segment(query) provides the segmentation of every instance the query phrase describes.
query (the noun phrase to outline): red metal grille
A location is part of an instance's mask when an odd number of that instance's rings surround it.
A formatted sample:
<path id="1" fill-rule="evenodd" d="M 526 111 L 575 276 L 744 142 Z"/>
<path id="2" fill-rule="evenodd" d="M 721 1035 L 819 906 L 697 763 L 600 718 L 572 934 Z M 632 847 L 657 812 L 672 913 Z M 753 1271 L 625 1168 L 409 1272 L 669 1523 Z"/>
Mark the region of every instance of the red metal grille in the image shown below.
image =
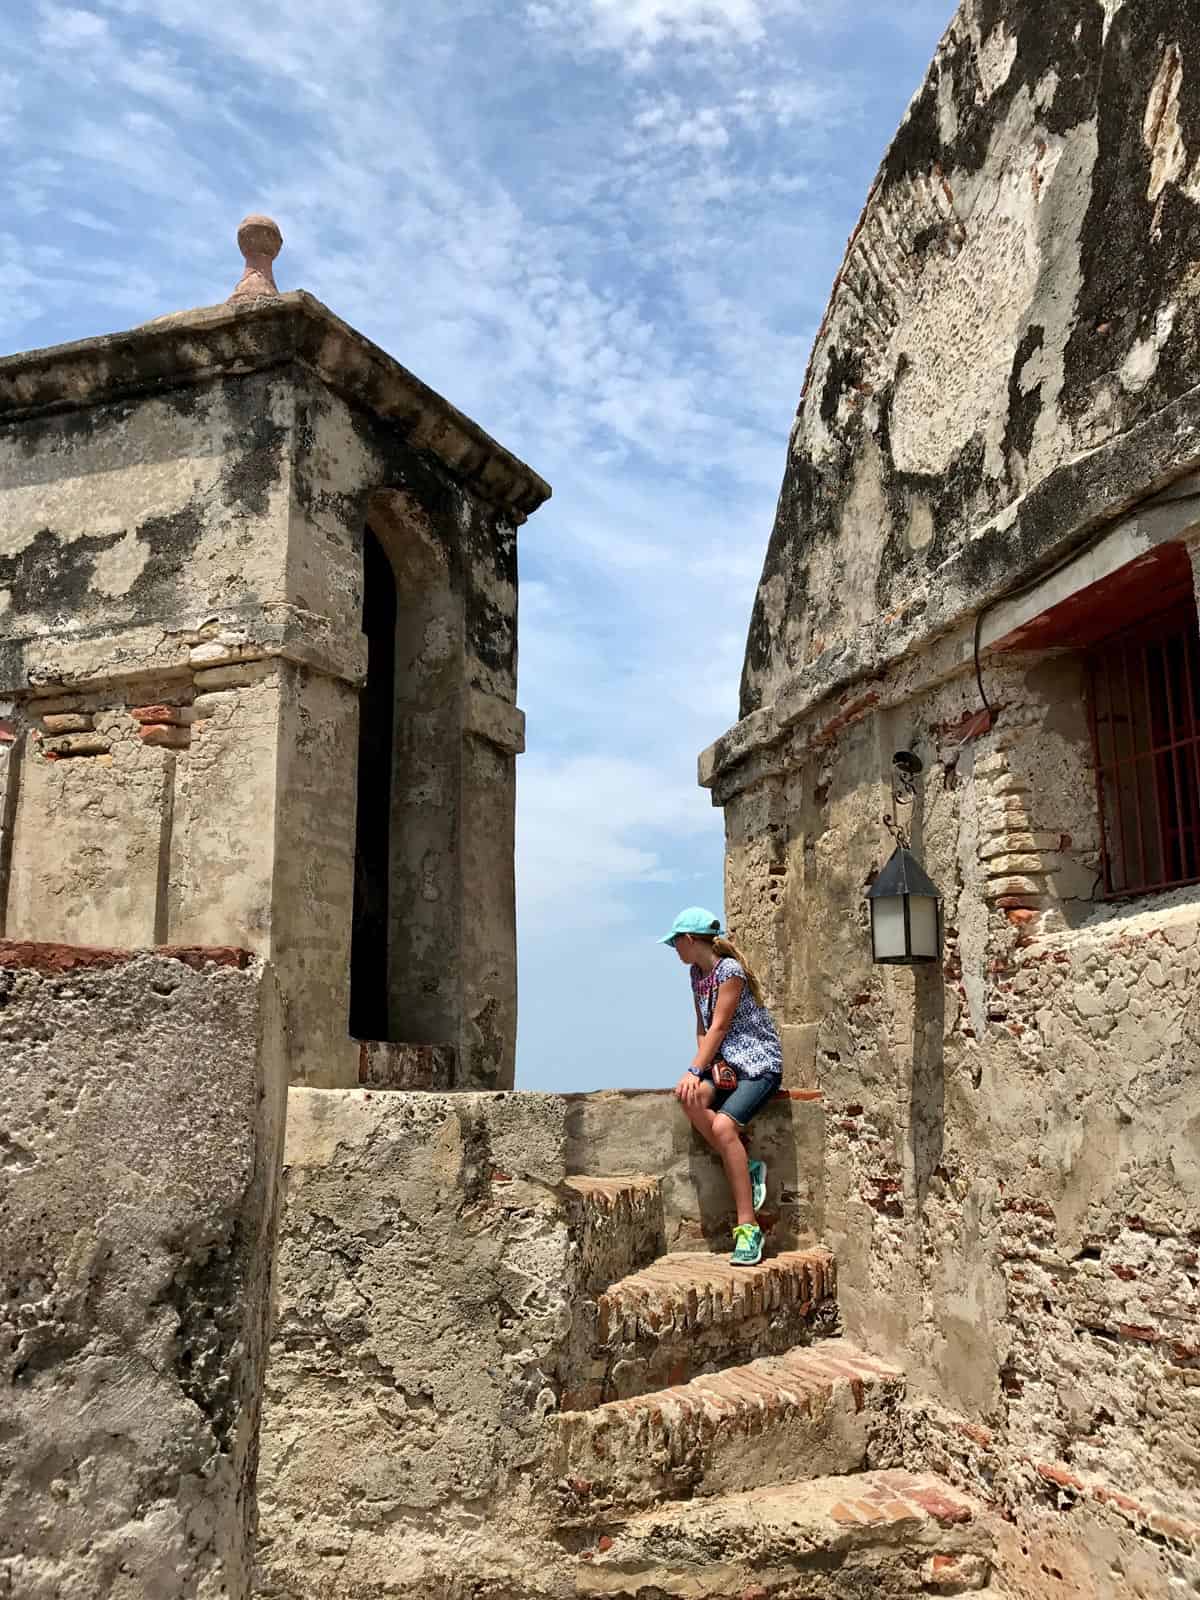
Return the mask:
<path id="1" fill-rule="evenodd" d="M 1102 835 L 1105 893 L 1111 897 L 1174 887 L 1200 881 L 1200 633 L 1195 602 L 1189 600 L 1128 631 L 1107 638 L 1089 653 L 1089 704 Z"/>

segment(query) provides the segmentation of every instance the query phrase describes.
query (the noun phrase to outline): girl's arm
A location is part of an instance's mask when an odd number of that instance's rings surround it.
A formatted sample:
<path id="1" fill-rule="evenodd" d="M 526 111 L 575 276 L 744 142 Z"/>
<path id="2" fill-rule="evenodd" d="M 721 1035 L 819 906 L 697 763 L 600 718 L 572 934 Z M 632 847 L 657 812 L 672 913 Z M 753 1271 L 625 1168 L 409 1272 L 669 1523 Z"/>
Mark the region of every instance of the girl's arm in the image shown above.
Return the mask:
<path id="1" fill-rule="evenodd" d="M 674 1091 L 677 1098 L 686 1105 L 694 1101 L 699 1091 L 699 1086 L 704 1073 L 694 1066 L 684 1073 Z M 703 1045 L 705 1034 L 703 1019 L 698 999 L 693 992 L 696 1026 L 697 1049 L 698 1055 Z"/>
<path id="2" fill-rule="evenodd" d="M 719 1055 L 721 1046 L 728 1031 L 745 986 L 745 980 L 739 977 L 732 977 L 720 983 L 713 1013 L 713 1020 L 708 1032 L 698 1037 L 698 1050 L 692 1065 L 693 1069 L 705 1074 Z"/>

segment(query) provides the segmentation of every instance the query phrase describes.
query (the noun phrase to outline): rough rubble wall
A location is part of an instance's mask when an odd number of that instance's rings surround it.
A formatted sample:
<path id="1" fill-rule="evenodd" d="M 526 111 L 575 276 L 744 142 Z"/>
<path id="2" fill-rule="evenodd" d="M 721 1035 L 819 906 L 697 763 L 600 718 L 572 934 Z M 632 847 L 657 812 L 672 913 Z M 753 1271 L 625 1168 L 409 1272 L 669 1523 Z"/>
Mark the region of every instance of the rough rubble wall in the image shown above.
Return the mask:
<path id="1" fill-rule="evenodd" d="M 6 1395 L 0 1453 L 0 1590 L 22 1600 L 203 1597 L 243 1600 L 249 1595 L 259 1408 L 265 1356 L 269 1274 L 286 1083 L 276 998 L 270 971 L 234 951 L 120 952 L 0 943 L 0 1077 L 6 1109 L 0 1143 L 0 1255 L 4 1263 L 0 1376 Z"/>
<path id="2" fill-rule="evenodd" d="M 1004 1583 L 1028 1600 L 1120 1600 L 1200 1590 L 1200 1446 L 1194 1402 L 1200 1358 L 1199 891 L 1106 905 L 1100 897 L 1100 835 L 1081 647 L 1154 607 L 1154 571 L 1175 598 L 1196 537 L 1194 491 L 1200 432 L 1193 357 L 1200 331 L 1200 13 L 1182 1 L 1071 0 L 1050 8 L 1018 0 L 964 0 L 880 170 L 815 344 L 747 646 L 742 721 L 703 757 L 701 774 L 727 812 L 727 914 L 770 981 L 792 1081 L 820 1086 L 826 1105 L 820 1235 L 838 1255 L 840 1303 L 850 1334 L 908 1369 L 913 1459 L 967 1482 L 1007 1516 Z M 926 763 L 909 823 L 917 853 L 946 895 L 944 968 L 909 971 L 872 966 L 865 891 L 886 855 L 892 754 L 908 748 Z M 972 661 L 982 640 L 982 680 L 997 716 L 983 715 Z"/>
<path id="3" fill-rule="evenodd" d="M 846 259 L 814 350 L 753 616 L 742 686 L 743 716 L 777 703 L 790 675 L 805 667 L 834 679 L 852 659 L 870 667 L 899 631 L 914 637 L 1068 542 L 1129 492 L 1131 466 L 1141 486 L 1177 468 L 1180 453 L 1195 460 L 1194 353 L 1200 329 L 1200 15 L 1187 0 L 1132 3 L 1068 0 L 1049 8 L 1019 0 L 966 0 L 952 24 L 883 164 Z M 1162 427 L 1150 441 L 1140 436 L 1170 404 L 1190 417 L 1186 438 Z M 1105 463 L 1129 445 L 1120 469 Z"/>
<path id="4" fill-rule="evenodd" d="M 518 1575 L 529 1555 L 517 1553 L 517 1529 L 530 1536 L 531 1486 L 545 1447 L 543 1420 L 558 1407 L 557 1355 L 570 1329 L 572 1290 L 582 1269 L 567 1228 L 564 1102 L 553 1096 L 291 1091 L 276 1306 L 260 1472 L 261 1536 L 259 1594 L 298 1600 L 348 1595 L 450 1596 L 479 1571 L 493 1574 L 498 1597 L 524 1593 L 501 1585 L 507 1562 Z"/>
<path id="5" fill-rule="evenodd" d="M 1200 1372 L 1200 1096 L 1200 899 L 1194 890 L 1113 909 L 1092 902 L 1099 853 L 1085 709 L 1074 658 L 1010 661 L 992 674 L 1007 711 L 994 733 L 963 746 L 960 732 L 974 682 L 959 677 L 821 736 L 819 727 L 797 730 L 782 772 L 727 798 L 730 921 L 773 979 L 773 999 L 788 1038 L 805 1040 L 809 1072 L 825 1092 L 825 1146 L 817 1232 L 838 1258 L 840 1305 L 850 1337 L 906 1367 L 915 1408 L 913 1459 L 952 1472 L 1013 1519 L 1005 1573 L 1014 1594 L 1059 1599 L 1165 1595 L 1171 1582 L 1200 1586 L 1200 1441 L 1193 1397 Z M 880 776 L 898 748 L 918 748 L 928 763 L 912 822 L 915 848 L 946 895 L 946 971 L 913 973 L 873 967 L 863 890 L 889 846 L 879 821 L 889 802 Z"/>

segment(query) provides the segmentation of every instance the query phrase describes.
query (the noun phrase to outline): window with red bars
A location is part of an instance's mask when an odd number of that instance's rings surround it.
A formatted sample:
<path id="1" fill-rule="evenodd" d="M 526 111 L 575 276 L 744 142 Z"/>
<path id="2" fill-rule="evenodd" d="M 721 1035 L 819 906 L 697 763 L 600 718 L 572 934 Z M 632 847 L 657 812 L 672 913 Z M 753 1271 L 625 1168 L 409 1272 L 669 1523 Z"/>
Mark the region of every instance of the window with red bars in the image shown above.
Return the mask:
<path id="1" fill-rule="evenodd" d="M 1089 706 L 1103 847 L 1102 858 L 1105 894 L 1113 898 L 1200 882 L 1200 631 L 1195 600 L 1189 599 L 1127 630 L 1105 638 L 1088 653 Z"/>

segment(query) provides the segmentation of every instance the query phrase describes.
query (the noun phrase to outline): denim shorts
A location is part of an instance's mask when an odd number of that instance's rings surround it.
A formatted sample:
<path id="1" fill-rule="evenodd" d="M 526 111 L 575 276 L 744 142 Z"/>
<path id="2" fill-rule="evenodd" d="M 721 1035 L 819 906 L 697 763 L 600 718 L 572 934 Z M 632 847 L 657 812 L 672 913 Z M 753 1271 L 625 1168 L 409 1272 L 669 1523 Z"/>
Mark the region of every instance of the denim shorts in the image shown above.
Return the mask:
<path id="1" fill-rule="evenodd" d="M 778 1092 L 781 1084 L 780 1076 L 773 1074 L 760 1078 L 742 1078 L 733 1089 L 725 1091 L 717 1090 L 710 1109 L 726 1115 L 740 1127 L 745 1127 L 766 1102 Z"/>

